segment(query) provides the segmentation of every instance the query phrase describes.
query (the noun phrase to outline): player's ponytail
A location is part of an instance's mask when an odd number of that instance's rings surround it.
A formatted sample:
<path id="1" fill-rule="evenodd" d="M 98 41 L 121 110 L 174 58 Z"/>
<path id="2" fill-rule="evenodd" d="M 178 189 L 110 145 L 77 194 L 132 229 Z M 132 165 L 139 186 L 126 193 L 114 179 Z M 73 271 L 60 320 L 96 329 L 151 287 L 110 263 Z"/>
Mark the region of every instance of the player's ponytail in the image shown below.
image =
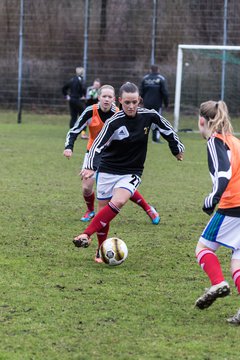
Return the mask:
<path id="1" fill-rule="evenodd" d="M 210 131 L 211 134 L 216 133 L 214 132 L 219 133 L 223 135 L 224 136 L 228 134 L 232 134 L 233 131 L 226 103 L 223 101 L 218 101 L 218 102 L 210 100 L 210 101 L 205 102 L 200 105 L 200 116 L 204 117 L 208 122 L 208 127 Z"/>

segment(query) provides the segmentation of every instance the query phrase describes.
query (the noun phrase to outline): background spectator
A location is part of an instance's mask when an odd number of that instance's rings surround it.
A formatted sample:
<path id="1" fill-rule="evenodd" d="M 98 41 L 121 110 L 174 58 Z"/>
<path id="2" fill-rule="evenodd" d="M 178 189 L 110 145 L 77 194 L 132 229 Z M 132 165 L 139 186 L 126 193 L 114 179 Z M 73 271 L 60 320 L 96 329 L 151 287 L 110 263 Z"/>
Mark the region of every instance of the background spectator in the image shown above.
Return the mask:
<path id="1" fill-rule="evenodd" d="M 98 102 L 98 90 L 99 90 L 101 86 L 101 82 L 99 78 L 96 78 L 93 83 L 93 85 L 88 87 L 87 89 L 86 96 L 86 106 L 89 106 L 94 104 Z"/>
<path id="2" fill-rule="evenodd" d="M 167 87 L 166 80 L 163 76 L 159 74 L 158 65 L 151 65 L 151 72 L 143 77 L 140 88 L 140 94 L 143 99 L 144 107 L 156 110 L 161 116 L 162 107 L 163 102 L 167 109 L 169 101 L 169 97 Z M 158 143 L 160 142 L 160 133 L 158 129 L 152 129 L 152 138 L 153 142 Z"/>
<path id="3" fill-rule="evenodd" d="M 71 119 L 70 120 L 69 126 L 71 129 L 74 125 L 76 121 L 81 114 L 85 108 L 85 98 L 86 92 L 83 81 L 84 69 L 83 67 L 77 67 L 76 70 L 76 75 L 69 80 L 62 88 L 62 92 L 67 101 L 69 101 L 69 106 Z"/>

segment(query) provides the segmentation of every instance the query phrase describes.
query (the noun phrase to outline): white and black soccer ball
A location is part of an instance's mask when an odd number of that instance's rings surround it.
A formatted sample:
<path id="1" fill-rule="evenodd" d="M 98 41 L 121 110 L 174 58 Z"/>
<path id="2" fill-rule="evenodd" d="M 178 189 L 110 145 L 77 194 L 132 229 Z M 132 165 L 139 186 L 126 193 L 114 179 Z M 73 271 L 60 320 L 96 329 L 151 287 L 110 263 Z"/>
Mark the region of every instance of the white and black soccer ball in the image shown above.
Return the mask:
<path id="1" fill-rule="evenodd" d="M 105 240 L 102 244 L 100 248 L 100 252 L 102 260 L 106 263 L 106 264 L 115 266 L 118 265 L 122 264 L 124 262 L 128 255 L 128 249 L 126 243 L 122 240 L 118 238 L 114 237 Z"/>

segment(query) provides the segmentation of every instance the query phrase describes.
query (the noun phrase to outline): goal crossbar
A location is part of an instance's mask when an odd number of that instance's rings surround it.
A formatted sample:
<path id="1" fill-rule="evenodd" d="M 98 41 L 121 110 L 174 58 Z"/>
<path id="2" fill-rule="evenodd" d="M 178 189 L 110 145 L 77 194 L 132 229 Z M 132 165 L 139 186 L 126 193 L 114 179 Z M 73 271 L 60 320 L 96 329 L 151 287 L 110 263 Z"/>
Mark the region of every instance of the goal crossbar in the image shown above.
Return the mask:
<path id="1" fill-rule="evenodd" d="M 191 45 L 180 44 L 178 45 L 177 64 L 176 77 L 175 94 L 174 115 L 174 130 L 178 132 L 179 122 L 180 107 L 181 93 L 182 74 L 183 60 L 183 50 L 210 50 L 231 51 L 240 51 L 240 46 L 230 46 L 218 45 L 220 46 L 214 45 Z"/>

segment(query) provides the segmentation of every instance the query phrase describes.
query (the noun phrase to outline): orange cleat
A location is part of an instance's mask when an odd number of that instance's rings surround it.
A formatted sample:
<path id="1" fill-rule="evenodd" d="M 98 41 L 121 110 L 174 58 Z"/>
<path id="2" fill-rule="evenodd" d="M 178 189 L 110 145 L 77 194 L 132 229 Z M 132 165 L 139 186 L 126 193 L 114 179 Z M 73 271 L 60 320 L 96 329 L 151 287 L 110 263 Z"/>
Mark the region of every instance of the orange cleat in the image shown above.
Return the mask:
<path id="1" fill-rule="evenodd" d="M 88 140 L 89 138 L 89 137 L 84 130 L 82 131 L 80 137 L 81 135 L 81 139 Z"/>

